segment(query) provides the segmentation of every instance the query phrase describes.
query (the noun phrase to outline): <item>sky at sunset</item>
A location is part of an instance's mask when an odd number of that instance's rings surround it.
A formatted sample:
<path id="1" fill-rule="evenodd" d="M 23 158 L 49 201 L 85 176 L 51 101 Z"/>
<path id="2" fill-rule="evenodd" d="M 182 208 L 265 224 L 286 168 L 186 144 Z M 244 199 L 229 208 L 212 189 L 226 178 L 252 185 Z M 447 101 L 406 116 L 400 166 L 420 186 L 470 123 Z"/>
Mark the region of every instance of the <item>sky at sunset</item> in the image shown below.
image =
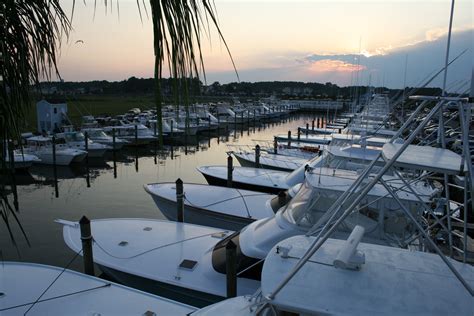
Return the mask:
<path id="1" fill-rule="evenodd" d="M 403 87 L 406 60 L 406 85 L 418 85 L 429 75 L 443 66 L 444 62 L 451 0 L 427 0 L 410 1 L 406 0 L 339 1 L 319 0 L 294 1 L 288 0 L 216 0 L 215 4 L 221 29 L 232 53 L 241 81 L 280 81 L 331 82 L 341 85 L 359 84 L 384 85 L 390 87 Z M 149 78 L 153 75 L 152 21 L 144 15 L 141 21 L 135 0 L 119 0 L 119 15 L 115 1 L 106 8 L 100 0 L 94 15 L 94 1 L 86 0 L 86 5 L 77 0 L 72 24 L 74 29 L 68 41 L 63 42 L 60 60 L 60 72 L 65 81 L 104 80 L 123 80 L 132 76 Z M 463 56 L 449 69 L 448 86 L 452 90 L 462 90 L 467 87 L 474 59 L 473 47 L 474 37 L 473 9 L 471 0 L 456 0 L 454 17 L 451 59 L 467 48 Z M 217 81 L 223 83 L 238 81 L 227 53 L 215 32 L 211 32 L 210 36 L 204 36 L 203 52 L 208 84 Z M 73 0 L 62 0 L 63 7 L 70 15 Z M 433 84 L 441 85 L 440 79 Z"/>

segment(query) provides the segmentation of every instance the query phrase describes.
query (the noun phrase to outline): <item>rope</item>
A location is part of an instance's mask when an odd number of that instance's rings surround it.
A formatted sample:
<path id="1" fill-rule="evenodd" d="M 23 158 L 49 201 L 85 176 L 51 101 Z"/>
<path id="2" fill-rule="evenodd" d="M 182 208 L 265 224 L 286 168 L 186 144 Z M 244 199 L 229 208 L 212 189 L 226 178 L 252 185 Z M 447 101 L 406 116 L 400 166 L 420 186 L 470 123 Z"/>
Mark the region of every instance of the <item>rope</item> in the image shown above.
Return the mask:
<path id="1" fill-rule="evenodd" d="M 25 316 L 43 296 L 54 284 L 61 276 L 72 263 L 82 251 L 82 249 L 78 252 L 77 252 L 69 262 L 62 270 L 58 275 L 51 283 L 41 294 L 32 304 L 24 314 Z"/>
<path id="2" fill-rule="evenodd" d="M 214 232 L 207 234 L 202 235 L 193 237 L 175 242 L 155 247 L 137 254 L 132 256 L 124 257 L 115 256 L 108 251 L 102 246 L 100 244 L 97 240 L 93 239 L 93 240 L 98 247 L 100 249 L 106 254 L 116 259 L 130 259 L 135 258 L 150 252 L 163 248 L 177 244 L 196 239 L 204 237 L 210 236 L 217 233 L 228 233 L 228 231 L 224 230 L 225 231 L 218 232 Z"/>
<path id="3" fill-rule="evenodd" d="M 52 297 L 47 299 L 39 300 L 34 301 L 36 302 L 31 302 L 9 307 L 2 309 L 0 309 L 0 311 L 4 311 L 13 309 L 29 305 L 29 304 L 33 304 L 32 306 L 35 304 L 53 300 L 82 293 L 94 290 L 108 287 L 112 285 L 111 283 L 106 283 L 106 284 L 92 288 L 87 289 L 74 292 L 57 296 Z M 25 315 L 27 314 L 29 310 L 23 314 Z"/>

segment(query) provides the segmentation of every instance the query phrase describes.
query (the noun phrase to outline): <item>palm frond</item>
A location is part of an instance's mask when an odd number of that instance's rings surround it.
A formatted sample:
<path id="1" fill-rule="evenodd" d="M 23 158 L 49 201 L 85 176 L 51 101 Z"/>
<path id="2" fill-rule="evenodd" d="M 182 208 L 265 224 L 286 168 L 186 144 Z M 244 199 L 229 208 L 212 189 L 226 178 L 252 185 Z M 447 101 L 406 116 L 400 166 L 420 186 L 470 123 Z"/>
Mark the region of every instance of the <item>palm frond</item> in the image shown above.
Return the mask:
<path id="1" fill-rule="evenodd" d="M 5 0 L 0 3 L 0 73 L 0 130 L 1 150 L 0 157 L 1 161 L 0 170 L 3 180 L 13 173 L 13 161 L 12 157 L 10 166 L 5 163 L 8 154 L 6 148 L 11 152 L 13 146 L 6 146 L 9 140 L 20 141 L 20 132 L 26 121 L 26 116 L 31 107 L 32 101 L 31 94 L 33 85 L 39 84 L 40 80 L 49 79 L 55 74 L 59 76 L 57 65 L 57 53 L 60 48 L 61 36 L 68 36 L 71 26 L 69 20 L 59 4 L 59 0 Z M 8 221 L 11 213 L 25 236 L 26 235 L 19 221 L 9 203 L 7 195 L 7 185 L 6 181 L 0 181 L 0 214 L 11 236 L 11 227 Z"/>
<path id="2" fill-rule="evenodd" d="M 158 127 L 160 134 L 160 144 L 162 144 L 161 107 L 162 101 L 160 81 L 163 76 L 163 65 L 167 63 L 170 75 L 175 80 L 174 89 L 175 100 L 179 101 L 179 96 L 183 97 L 186 105 L 188 101 L 189 87 L 188 81 L 201 76 L 206 77 L 201 45 L 202 41 L 202 33 L 208 29 L 210 20 L 217 31 L 228 52 L 238 78 L 238 74 L 233 59 L 227 44 L 218 25 L 214 7 L 206 0 L 150 0 L 154 39 L 155 69 L 154 75 L 156 83 L 155 90 Z"/>

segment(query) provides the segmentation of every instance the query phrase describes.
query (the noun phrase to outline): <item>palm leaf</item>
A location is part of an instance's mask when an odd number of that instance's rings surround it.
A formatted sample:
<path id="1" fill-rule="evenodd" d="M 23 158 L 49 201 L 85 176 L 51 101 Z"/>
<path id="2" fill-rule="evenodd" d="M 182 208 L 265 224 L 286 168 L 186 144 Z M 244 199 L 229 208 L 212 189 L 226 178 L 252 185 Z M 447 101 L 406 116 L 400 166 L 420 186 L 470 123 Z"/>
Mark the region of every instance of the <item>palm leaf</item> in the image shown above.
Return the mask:
<path id="1" fill-rule="evenodd" d="M 68 36 L 71 25 L 60 5 L 58 0 L 3 0 L 0 5 L 0 75 L 0 130 L 1 150 L 0 157 L 1 161 L 0 170 L 2 181 L 0 181 L 0 214 L 12 239 L 10 220 L 11 216 L 19 226 L 24 236 L 27 236 L 8 200 L 6 179 L 8 175 L 13 179 L 14 166 L 12 158 L 10 166 L 5 163 L 7 154 L 6 145 L 9 140 L 20 141 L 20 131 L 24 126 L 27 114 L 31 107 L 31 86 L 39 84 L 40 80 L 50 79 L 53 73 L 59 75 L 57 67 L 57 54 L 62 36 Z M 7 146 L 11 154 L 14 146 Z"/>
<path id="2" fill-rule="evenodd" d="M 209 29 L 209 20 L 217 31 L 228 52 L 237 76 L 238 77 L 234 62 L 227 44 L 218 25 L 214 7 L 206 0 L 150 0 L 153 26 L 154 40 L 155 69 L 154 73 L 155 81 L 155 98 L 160 144 L 163 142 L 161 118 L 162 99 L 160 82 L 163 76 L 163 64 L 167 64 L 171 76 L 174 80 L 173 91 L 177 105 L 182 99 L 187 109 L 189 102 L 189 83 L 193 78 L 206 77 L 201 46 L 203 30 Z"/>

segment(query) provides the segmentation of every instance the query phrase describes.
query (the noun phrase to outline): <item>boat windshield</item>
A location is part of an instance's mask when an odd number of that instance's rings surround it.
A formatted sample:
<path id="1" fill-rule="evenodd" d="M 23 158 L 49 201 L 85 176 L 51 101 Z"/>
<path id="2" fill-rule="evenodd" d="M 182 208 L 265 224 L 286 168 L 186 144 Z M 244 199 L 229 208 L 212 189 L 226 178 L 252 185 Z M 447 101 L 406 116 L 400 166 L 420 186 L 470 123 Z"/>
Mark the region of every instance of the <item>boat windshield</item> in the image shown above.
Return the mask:
<path id="1" fill-rule="evenodd" d="M 91 130 L 87 132 L 90 137 L 93 138 L 108 138 L 107 134 L 102 130 Z"/>
<path id="2" fill-rule="evenodd" d="M 83 133 L 81 132 L 77 132 L 73 133 L 69 133 L 65 134 L 65 137 L 67 142 L 71 142 L 84 141 L 85 137 Z"/>
<path id="3" fill-rule="evenodd" d="M 319 199 L 319 193 L 315 191 L 311 184 L 307 181 L 305 181 L 294 198 L 290 200 L 283 212 L 283 216 L 291 223 L 298 225 L 311 227 L 315 223 L 319 217 L 316 210 L 316 203 Z"/>

